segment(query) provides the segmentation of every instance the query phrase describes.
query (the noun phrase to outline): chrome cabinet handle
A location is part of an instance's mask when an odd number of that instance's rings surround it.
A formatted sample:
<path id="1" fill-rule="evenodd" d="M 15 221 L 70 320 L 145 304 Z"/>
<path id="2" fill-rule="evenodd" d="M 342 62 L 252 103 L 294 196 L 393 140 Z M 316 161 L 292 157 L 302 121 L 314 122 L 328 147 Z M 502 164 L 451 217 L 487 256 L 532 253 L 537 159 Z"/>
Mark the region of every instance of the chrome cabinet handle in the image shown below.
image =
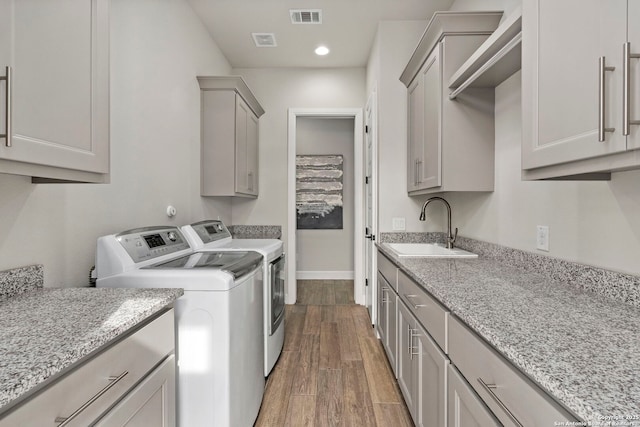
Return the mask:
<path id="1" fill-rule="evenodd" d="M 407 294 L 403 294 L 413 308 L 415 310 L 416 310 L 421 307 L 425 307 L 428 305 L 426 304 L 414 304 L 411 302 L 411 298 L 415 298 L 419 296 L 414 294 L 409 295 Z"/>
<path id="2" fill-rule="evenodd" d="M 67 417 L 55 417 L 55 423 L 61 423 L 56 427 L 62 427 L 66 426 L 81 413 L 114 386 L 128 374 L 128 370 L 118 376 L 114 377 L 110 377 L 107 379 L 111 382 L 96 394 L 70 415 Z"/>
<path id="3" fill-rule="evenodd" d="M 417 186 L 418 182 L 418 159 L 415 159 L 414 162 L 414 186 Z"/>
<path id="4" fill-rule="evenodd" d="M 0 138 L 4 137 L 6 139 L 5 144 L 6 147 L 12 147 L 12 131 L 11 127 L 12 123 L 12 86 L 11 71 L 12 71 L 10 66 L 6 66 L 5 71 L 5 76 L 0 76 L 0 81 L 4 80 L 6 83 L 6 94 L 5 115 L 6 131 L 4 134 L 0 134 Z"/>
<path id="5" fill-rule="evenodd" d="M 387 293 L 389 289 L 386 287 L 384 287 L 381 289 L 382 293 L 382 303 L 388 303 Z"/>
<path id="6" fill-rule="evenodd" d="M 418 160 L 417 163 L 417 185 L 418 185 L 422 182 L 421 177 L 421 172 L 422 160 Z"/>
<path id="7" fill-rule="evenodd" d="M 599 90 L 598 131 L 598 142 L 605 142 L 605 132 L 614 132 L 616 128 L 607 128 L 605 124 L 606 107 L 605 104 L 606 100 L 605 79 L 605 71 L 614 71 L 616 67 L 607 67 L 605 57 L 601 56 L 599 59 Z"/>
<path id="8" fill-rule="evenodd" d="M 408 346 L 408 353 L 411 357 L 412 360 L 412 356 L 411 355 L 413 350 L 412 348 L 411 333 L 411 328 L 410 324 L 407 324 L 407 328 Z"/>
<path id="9" fill-rule="evenodd" d="M 249 191 L 253 191 L 253 174 L 254 173 L 250 172 L 248 174 L 248 186 Z"/>
<path id="10" fill-rule="evenodd" d="M 415 356 L 419 355 L 419 352 L 414 352 L 415 348 L 414 349 L 413 342 L 414 338 L 420 336 L 420 335 L 415 329 L 411 329 L 410 331 L 410 335 L 409 339 L 411 344 L 411 350 L 410 354 L 411 356 L 411 360 L 413 360 L 413 356 L 415 355 Z"/>
<path id="11" fill-rule="evenodd" d="M 630 107 L 631 91 L 631 86 L 630 63 L 632 58 L 636 59 L 640 59 L 640 54 L 635 54 L 631 53 L 630 41 L 623 44 L 623 129 L 622 133 L 625 137 L 630 134 L 630 125 L 640 125 L 640 120 L 632 120 L 631 117 Z"/>
<path id="12" fill-rule="evenodd" d="M 489 394 L 492 398 L 509 417 L 516 425 L 520 427 L 524 427 L 515 416 L 499 398 L 492 390 L 497 388 L 497 384 L 488 384 L 483 381 L 481 377 L 477 379 L 480 384 Z"/>

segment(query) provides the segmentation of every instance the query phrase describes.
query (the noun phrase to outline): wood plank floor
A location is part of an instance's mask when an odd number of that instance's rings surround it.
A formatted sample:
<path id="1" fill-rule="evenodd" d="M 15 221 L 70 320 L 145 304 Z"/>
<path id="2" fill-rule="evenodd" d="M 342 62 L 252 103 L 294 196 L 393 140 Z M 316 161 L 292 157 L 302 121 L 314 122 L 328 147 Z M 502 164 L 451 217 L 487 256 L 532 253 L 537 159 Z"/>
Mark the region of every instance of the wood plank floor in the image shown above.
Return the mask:
<path id="1" fill-rule="evenodd" d="M 310 281 L 298 281 L 298 304 L 285 306 L 285 341 L 283 351 L 268 379 L 261 409 L 255 425 L 260 427 L 291 426 L 364 426 L 412 426 L 413 424 L 381 345 L 375 334 L 365 307 L 353 304 L 353 281 Z"/>

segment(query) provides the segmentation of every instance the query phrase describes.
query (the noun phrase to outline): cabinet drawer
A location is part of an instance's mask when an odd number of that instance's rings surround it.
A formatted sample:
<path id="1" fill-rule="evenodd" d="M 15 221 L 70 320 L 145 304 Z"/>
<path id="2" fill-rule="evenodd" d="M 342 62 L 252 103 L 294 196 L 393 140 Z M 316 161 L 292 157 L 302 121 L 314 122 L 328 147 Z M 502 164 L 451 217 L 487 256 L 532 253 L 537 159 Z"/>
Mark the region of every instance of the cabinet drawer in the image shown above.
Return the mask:
<path id="1" fill-rule="evenodd" d="M 378 270 L 385 278 L 394 290 L 397 292 L 397 280 L 398 270 L 396 266 L 385 256 L 378 252 L 377 261 L 377 266 Z"/>
<path id="2" fill-rule="evenodd" d="M 174 310 L 169 310 L 155 320 L 131 335 L 102 351 L 33 396 L 0 420 L 0 427 L 17 426 L 58 426 L 63 418 L 68 417 L 98 396 L 95 400 L 78 413 L 68 425 L 73 426 L 86 426 L 92 423 L 115 403 L 168 355 L 173 352 L 175 344 L 174 335 Z"/>
<path id="3" fill-rule="evenodd" d="M 449 327 L 449 355 L 452 361 L 474 389 L 501 422 L 508 426 L 518 425 L 514 420 L 525 426 L 534 426 L 553 425 L 560 421 L 577 421 L 546 393 L 510 364 L 507 360 L 470 330 L 458 318 L 452 318 Z"/>
<path id="4" fill-rule="evenodd" d="M 398 274 L 398 290 L 399 296 L 410 309 L 412 313 L 433 338 L 446 354 L 448 353 L 447 338 L 447 328 L 449 313 L 445 308 L 410 278 L 400 271 Z"/>

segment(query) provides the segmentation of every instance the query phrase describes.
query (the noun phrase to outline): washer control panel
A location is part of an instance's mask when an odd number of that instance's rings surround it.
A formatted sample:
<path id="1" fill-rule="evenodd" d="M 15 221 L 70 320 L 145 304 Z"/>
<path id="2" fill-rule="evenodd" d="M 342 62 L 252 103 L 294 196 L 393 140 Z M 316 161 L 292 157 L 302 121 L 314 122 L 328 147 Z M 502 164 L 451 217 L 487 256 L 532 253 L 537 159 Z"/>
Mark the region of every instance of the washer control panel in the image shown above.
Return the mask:
<path id="1" fill-rule="evenodd" d="M 136 263 L 181 251 L 190 247 L 180 230 L 176 227 L 145 227 L 126 231 L 118 234 L 116 238 L 132 259 Z"/>
<path id="2" fill-rule="evenodd" d="M 231 238 L 231 234 L 221 220 L 208 220 L 192 224 L 190 225 L 204 244 L 216 241 L 226 238 Z"/>

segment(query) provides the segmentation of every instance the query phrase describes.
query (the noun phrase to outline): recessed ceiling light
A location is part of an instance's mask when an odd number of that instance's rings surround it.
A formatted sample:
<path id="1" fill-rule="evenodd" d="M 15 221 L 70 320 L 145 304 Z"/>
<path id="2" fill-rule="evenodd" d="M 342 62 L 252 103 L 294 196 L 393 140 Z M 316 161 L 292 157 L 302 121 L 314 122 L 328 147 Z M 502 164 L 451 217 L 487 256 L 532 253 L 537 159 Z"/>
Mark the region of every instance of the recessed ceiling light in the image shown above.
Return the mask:
<path id="1" fill-rule="evenodd" d="M 323 56 L 328 54 L 329 53 L 329 49 L 325 46 L 320 46 L 315 49 L 315 53 L 320 56 Z"/>

